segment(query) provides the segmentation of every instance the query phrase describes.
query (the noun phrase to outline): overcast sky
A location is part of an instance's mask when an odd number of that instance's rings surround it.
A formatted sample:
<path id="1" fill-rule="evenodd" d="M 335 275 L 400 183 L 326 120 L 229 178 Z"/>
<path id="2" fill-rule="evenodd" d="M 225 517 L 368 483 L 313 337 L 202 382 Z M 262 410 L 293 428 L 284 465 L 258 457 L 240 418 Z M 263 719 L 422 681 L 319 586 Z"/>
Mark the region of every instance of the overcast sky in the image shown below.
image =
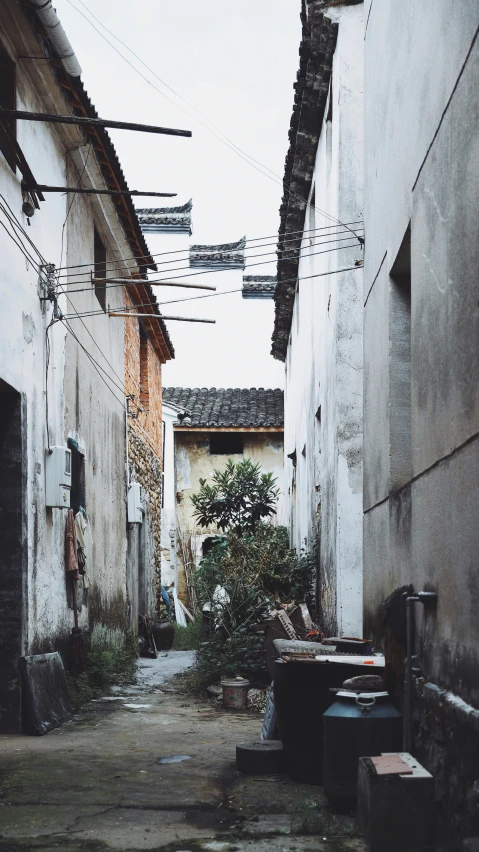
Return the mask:
<path id="1" fill-rule="evenodd" d="M 162 80 L 212 121 L 234 144 L 282 178 L 297 67 L 300 36 L 300 0 L 147 0 L 91 0 L 86 4 L 94 15 L 145 61 Z M 130 188 L 178 192 L 171 204 L 180 204 L 193 197 L 193 242 L 217 243 L 233 241 L 246 234 L 248 238 L 277 234 L 282 187 L 260 173 L 179 108 L 195 114 L 93 20 L 100 31 L 168 97 L 164 97 L 139 76 L 66 0 L 56 0 L 57 11 L 83 69 L 82 79 L 100 117 L 142 122 L 193 130 L 192 140 L 122 131 L 110 131 Z M 179 333 L 179 324 L 169 326 L 176 348 L 177 365 L 166 374 L 166 383 L 220 385 L 278 384 L 281 366 L 268 357 L 273 320 L 264 331 L 264 354 L 256 368 L 257 381 L 253 381 L 254 363 L 246 364 L 243 376 L 240 369 L 241 353 L 229 353 L 231 371 L 230 382 L 224 359 L 210 358 L 195 369 L 191 347 L 186 346 L 184 329 Z M 207 351 L 214 351 L 215 327 L 187 324 L 196 341 L 208 340 Z M 242 280 L 238 273 L 215 275 L 222 289 L 239 286 Z M 250 269 L 250 273 L 275 274 L 274 255 L 271 265 Z M 171 203 L 141 199 L 141 207 Z M 87 16 L 80 0 L 71 0 Z M 207 301 L 197 303 L 205 307 L 200 315 L 206 316 Z M 225 304 L 233 296 L 216 299 Z M 153 251 L 160 250 L 156 239 Z M 273 251 L 274 245 L 261 251 Z"/>

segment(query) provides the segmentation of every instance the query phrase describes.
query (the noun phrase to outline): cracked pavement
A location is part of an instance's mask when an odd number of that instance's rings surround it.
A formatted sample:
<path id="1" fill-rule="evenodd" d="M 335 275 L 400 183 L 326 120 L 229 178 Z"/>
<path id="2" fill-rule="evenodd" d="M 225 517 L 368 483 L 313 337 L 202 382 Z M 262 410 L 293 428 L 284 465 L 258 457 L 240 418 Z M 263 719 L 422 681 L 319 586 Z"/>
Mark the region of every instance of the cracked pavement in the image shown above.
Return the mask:
<path id="1" fill-rule="evenodd" d="M 102 700 L 90 703 L 73 721 L 43 737 L 0 736 L 1 759 L 0 780 L 0 850 L 86 850 L 92 852 L 115 850 L 162 850 L 166 852 L 234 852 L 240 850 L 263 852 L 366 852 L 367 848 L 358 835 L 353 818 L 332 814 L 320 788 L 296 783 L 287 776 L 255 776 L 238 773 L 235 764 L 235 744 L 259 737 L 262 716 L 252 711 L 232 711 L 173 692 L 170 685 L 175 675 L 194 663 L 194 652 L 168 652 L 167 657 L 140 661 L 137 685 L 110 691 Z M 188 755 L 191 759 L 161 765 L 158 759 L 175 755 Z"/>

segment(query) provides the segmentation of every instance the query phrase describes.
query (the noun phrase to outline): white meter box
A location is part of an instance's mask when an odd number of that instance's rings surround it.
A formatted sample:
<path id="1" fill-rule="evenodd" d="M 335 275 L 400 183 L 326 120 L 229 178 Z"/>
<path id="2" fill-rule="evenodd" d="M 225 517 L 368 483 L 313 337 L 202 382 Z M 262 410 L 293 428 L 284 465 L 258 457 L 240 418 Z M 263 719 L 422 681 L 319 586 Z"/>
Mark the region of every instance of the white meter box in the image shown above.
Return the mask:
<path id="1" fill-rule="evenodd" d="M 129 485 L 127 499 L 127 515 L 128 523 L 136 523 L 141 524 L 143 521 L 143 490 L 139 482 L 133 482 Z"/>
<path id="2" fill-rule="evenodd" d="M 49 507 L 70 508 L 71 470 L 71 451 L 67 447 L 61 446 L 50 447 L 46 454 L 45 464 L 46 505 Z"/>

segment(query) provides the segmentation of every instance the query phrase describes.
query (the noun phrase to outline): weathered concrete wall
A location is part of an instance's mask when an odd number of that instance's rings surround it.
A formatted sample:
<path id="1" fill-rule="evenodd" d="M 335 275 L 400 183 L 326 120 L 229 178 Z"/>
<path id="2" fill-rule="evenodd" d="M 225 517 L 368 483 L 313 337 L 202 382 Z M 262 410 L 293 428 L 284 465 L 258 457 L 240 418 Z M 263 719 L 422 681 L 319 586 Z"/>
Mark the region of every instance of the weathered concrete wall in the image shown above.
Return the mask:
<path id="1" fill-rule="evenodd" d="M 235 455 L 214 455 L 209 453 L 209 435 L 207 431 L 192 431 L 176 431 L 175 436 L 175 456 L 177 561 L 177 585 L 180 596 L 184 597 L 187 593 L 183 563 L 192 556 L 192 561 L 196 566 L 202 554 L 202 544 L 205 539 L 221 532 L 215 528 L 206 529 L 198 527 L 193 516 L 194 508 L 189 495 L 200 491 L 200 479 L 211 480 L 214 470 L 224 470 L 230 457 L 237 463 L 247 458 L 260 463 L 263 472 L 272 472 L 278 481 L 277 487 L 281 488 L 283 477 L 283 432 L 244 432 L 244 453 Z M 273 516 L 272 523 L 281 524 L 283 516 L 283 495 L 280 494 L 277 506 L 277 514 Z"/>
<path id="2" fill-rule="evenodd" d="M 479 831 L 475 769 L 465 752 L 477 750 L 477 731 L 469 725 L 473 707 L 459 715 L 454 711 L 455 701 L 479 707 L 477 600 L 479 589 L 476 566 L 479 538 L 476 507 L 479 494 L 479 375 L 477 289 L 476 272 L 479 262 L 477 201 L 479 189 L 478 148 L 479 129 L 478 92 L 479 80 L 478 5 L 470 0 L 458 6 L 447 0 L 422 5 L 373 1 L 371 5 L 365 44 L 365 219 L 366 235 L 364 309 L 365 404 L 364 463 L 364 587 L 366 624 L 381 638 L 379 611 L 383 599 L 402 583 L 412 583 L 415 589 L 436 589 L 438 596 L 437 612 L 422 618 L 418 611 L 418 654 L 427 681 L 452 693 L 452 698 L 431 709 L 431 700 L 420 691 L 416 699 L 422 734 L 431 740 L 422 748 L 426 764 L 436 771 L 450 730 L 455 738 L 448 741 L 439 793 L 457 837 Z M 393 411 L 402 397 L 397 374 L 398 307 L 396 269 L 410 227 L 410 341 L 409 374 L 403 372 L 401 381 L 409 383 L 410 439 L 398 442 Z"/>
<path id="3" fill-rule="evenodd" d="M 332 86 L 320 135 L 302 245 L 298 284 L 286 362 L 285 420 L 285 518 L 290 530 L 292 543 L 298 551 L 319 545 L 318 607 L 322 625 L 328 632 L 357 635 L 362 631 L 362 423 L 362 272 L 353 270 L 339 275 L 326 273 L 353 266 L 363 255 L 356 239 L 344 240 L 340 245 L 350 247 L 320 255 L 320 241 L 334 238 L 331 219 L 321 215 L 322 209 L 343 222 L 358 221 L 362 216 L 362 171 L 363 167 L 362 120 L 363 89 L 362 68 L 363 9 L 361 5 L 327 12 L 328 16 L 340 22 L 332 74 Z M 296 468 L 288 455 L 296 451 Z M 312 230 L 324 228 L 314 240 Z"/>

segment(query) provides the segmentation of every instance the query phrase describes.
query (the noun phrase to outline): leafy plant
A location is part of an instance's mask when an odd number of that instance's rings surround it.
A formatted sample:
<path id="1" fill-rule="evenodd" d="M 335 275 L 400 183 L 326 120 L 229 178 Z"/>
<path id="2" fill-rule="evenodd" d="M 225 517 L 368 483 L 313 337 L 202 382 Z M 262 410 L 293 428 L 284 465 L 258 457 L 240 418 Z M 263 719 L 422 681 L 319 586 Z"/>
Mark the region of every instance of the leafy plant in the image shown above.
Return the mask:
<path id="1" fill-rule="evenodd" d="M 200 527 L 214 526 L 223 531 L 233 529 L 239 536 L 249 533 L 254 533 L 259 522 L 264 518 L 270 517 L 275 514 L 279 491 L 275 486 L 276 480 L 272 473 L 261 473 L 260 463 L 254 463 L 248 458 L 236 464 L 229 458 L 224 471 L 214 470 L 211 485 L 204 479 L 200 479 L 200 491 L 190 497 L 196 509 L 194 514 Z"/>
<path id="2" fill-rule="evenodd" d="M 202 645 L 198 653 L 197 671 L 201 685 L 205 687 L 227 677 L 244 676 L 255 682 L 261 682 L 264 678 L 265 667 L 261 639 L 256 636 L 242 632 L 234 635 L 226 641 L 223 636 L 217 633 L 206 643 Z"/>
<path id="3" fill-rule="evenodd" d="M 69 689 L 73 705 L 76 710 L 89 700 L 99 696 L 113 684 L 124 683 L 132 679 L 135 673 L 137 653 L 137 638 L 133 631 L 127 631 L 96 625 L 93 629 L 91 636 L 91 646 L 87 656 L 87 670 L 77 677 L 69 676 Z"/>
<path id="4" fill-rule="evenodd" d="M 174 635 L 173 650 L 197 650 L 200 646 L 201 621 L 201 617 L 190 623 L 186 626 L 182 626 L 175 622 L 174 627 Z"/>

